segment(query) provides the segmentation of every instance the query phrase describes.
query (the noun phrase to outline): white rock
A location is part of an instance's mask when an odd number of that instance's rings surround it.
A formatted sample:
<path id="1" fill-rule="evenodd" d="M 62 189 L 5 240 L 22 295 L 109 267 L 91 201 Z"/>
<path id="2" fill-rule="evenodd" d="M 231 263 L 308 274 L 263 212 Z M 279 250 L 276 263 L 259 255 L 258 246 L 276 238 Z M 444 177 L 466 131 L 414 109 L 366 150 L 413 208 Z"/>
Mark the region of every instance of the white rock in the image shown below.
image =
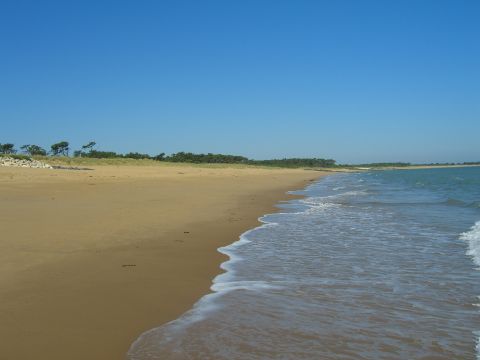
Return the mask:
<path id="1" fill-rule="evenodd" d="M 2 157 L 4 156 L 0 157 L 0 166 L 11 167 L 37 168 L 40 168 L 52 169 L 54 168 L 50 165 L 33 159 L 31 161 L 27 160 L 19 159 L 15 159 L 11 157 Z"/>

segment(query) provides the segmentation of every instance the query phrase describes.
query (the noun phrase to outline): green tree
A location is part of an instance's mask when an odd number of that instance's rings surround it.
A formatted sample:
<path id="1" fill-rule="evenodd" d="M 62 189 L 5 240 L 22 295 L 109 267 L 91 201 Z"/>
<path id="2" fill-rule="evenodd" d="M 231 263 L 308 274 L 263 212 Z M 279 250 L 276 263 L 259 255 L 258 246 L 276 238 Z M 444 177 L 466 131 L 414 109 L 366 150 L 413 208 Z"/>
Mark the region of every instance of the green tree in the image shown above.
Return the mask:
<path id="1" fill-rule="evenodd" d="M 14 144 L 9 143 L 3 144 L 0 143 L 0 153 L 5 154 L 15 154 L 16 152 L 15 147 L 14 149 Z"/>
<path id="2" fill-rule="evenodd" d="M 150 159 L 150 155 L 146 154 L 139 153 L 137 152 L 131 152 L 123 155 L 124 158 L 139 159 Z"/>
<path id="3" fill-rule="evenodd" d="M 90 142 L 82 146 L 82 150 L 91 152 L 96 144 L 96 142 L 94 141 L 90 141 Z"/>
<path id="4" fill-rule="evenodd" d="M 154 160 L 159 161 L 163 161 L 165 158 L 165 153 L 161 153 L 153 157 Z"/>
<path id="5" fill-rule="evenodd" d="M 123 156 L 120 154 L 115 153 L 117 152 L 105 151 L 91 150 L 91 151 L 87 153 L 83 153 L 83 156 L 91 158 L 120 158 Z"/>
<path id="6" fill-rule="evenodd" d="M 37 145 L 25 145 L 21 146 L 21 148 L 24 152 L 32 156 L 36 155 L 40 155 L 45 156 L 46 154 L 46 150 L 41 147 Z"/>
<path id="7" fill-rule="evenodd" d="M 249 164 L 269 166 L 288 167 L 292 168 L 307 167 L 334 167 L 336 162 L 336 161 L 332 159 L 314 158 L 286 158 L 282 159 L 260 160 L 249 160 L 248 162 Z"/>
<path id="8" fill-rule="evenodd" d="M 52 155 L 57 156 L 61 155 L 66 156 L 68 156 L 69 152 L 69 143 L 66 141 L 61 141 L 61 142 L 51 145 L 51 151 Z"/>
<path id="9" fill-rule="evenodd" d="M 219 154 L 207 153 L 209 154 L 196 154 L 192 153 L 178 152 L 171 155 L 163 159 L 166 161 L 175 162 L 205 163 L 247 163 L 248 161 L 247 157 L 233 155 Z"/>

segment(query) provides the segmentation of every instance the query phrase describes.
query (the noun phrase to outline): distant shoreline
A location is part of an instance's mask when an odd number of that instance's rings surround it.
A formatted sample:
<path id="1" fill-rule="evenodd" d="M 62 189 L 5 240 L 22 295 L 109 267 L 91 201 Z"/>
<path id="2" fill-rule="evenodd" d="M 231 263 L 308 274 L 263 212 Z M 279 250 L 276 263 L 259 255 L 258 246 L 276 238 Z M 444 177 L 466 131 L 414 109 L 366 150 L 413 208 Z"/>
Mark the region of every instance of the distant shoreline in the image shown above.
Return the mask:
<path id="1" fill-rule="evenodd" d="M 469 165 L 459 164 L 457 165 L 414 165 L 403 167 L 391 167 L 380 168 L 383 170 L 405 170 L 424 169 L 445 168 L 455 168 L 476 167 L 480 167 L 480 164 L 473 164 Z M 375 168 L 371 168 L 370 170 L 375 170 Z"/>

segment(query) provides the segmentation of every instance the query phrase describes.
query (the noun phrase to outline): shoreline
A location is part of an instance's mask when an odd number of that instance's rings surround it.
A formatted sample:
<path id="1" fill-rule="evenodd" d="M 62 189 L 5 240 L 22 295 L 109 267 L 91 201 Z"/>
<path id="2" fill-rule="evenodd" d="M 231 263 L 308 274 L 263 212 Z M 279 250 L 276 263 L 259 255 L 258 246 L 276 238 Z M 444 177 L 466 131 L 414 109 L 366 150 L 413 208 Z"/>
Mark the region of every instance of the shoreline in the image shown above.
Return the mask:
<path id="1" fill-rule="evenodd" d="M 238 260 L 230 253 L 232 249 L 246 241 L 251 242 L 245 238 L 247 234 L 268 225 L 269 223 L 262 220 L 265 217 L 269 215 L 274 214 L 281 210 L 278 206 L 279 203 L 299 198 L 303 198 L 305 195 L 292 195 L 291 192 L 299 191 L 305 189 L 305 183 L 303 183 L 303 189 L 293 189 L 285 191 L 284 195 L 289 196 L 289 198 L 284 200 L 280 199 L 273 205 L 271 211 L 262 215 L 257 218 L 257 224 L 241 233 L 233 242 L 222 245 L 215 250 L 225 258 L 219 265 L 218 268 L 219 272 L 211 279 L 211 285 L 208 292 L 199 297 L 188 309 L 175 319 L 166 322 L 147 330 L 138 336 L 128 349 L 127 356 L 132 352 L 135 354 L 135 346 L 140 343 L 153 332 L 160 328 L 175 323 L 176 321 L 192 315 L 198 310 L 197 305 L 201 305 L 201 303 L 207 301 L 211 298 L 215 298 L 222 295 L 222 293 L 230 291 L 224 289 L 222 286 L 218 287 L 218 284 L 228 284 L 228 281 L 218 281 L 222 278 L 229 276 L 229 272 L 233 271 L 230 266 Z M 317 180 L 322 177 L 330 175 L 331 174 L 323 174 L 315 180 Z"/>
<path id="2" fill-rule="evenodd" d="M 127 352 L 127 359 L 129 359 L 129 355 L 135 354 L 135 346 L 145 340 L 144 338 L 149 336 L 153 332 L 165 326 L 168 326 L 190 315 L 194 314 L 197 309 L 197 304 L 198 305 L 210 298 L 220 296 L 226 290 L 222 289 L 215 290 L 216 284 L 218 284 L 217 280 L 222 277 L 227 276 L 230 271 L 232 271 L 229 267 L 230 263 L 235 262 L 235 259 L 229 254 L 230 248 L 242 243 L 244 241 L 243 236 L 266 224 L 261 221 L 261 218 L 269 214 L 265 214 L 257 218 L 257 225 L 245 231 L 238 236 L 236 240 L 228 244 L 224 244 L 216 249 L 217 253 L 223 256 L 223 260 L 218 267 L 219 272 L 211 279 L 209 290 L 193 302 L 191 306 L 181 314 L 178 317 L 147 330 L 140 334 L 131 344 Z M 273 210 L 270 214 L 275 213 Z"/>
<path id="3" fill-rule="evenodd" d="M 219 247 L 231 244 L 244 232 L 259 225 L 258 217 L 276 210 L 275 206 L 279 201 L 295 197 L 285 192 L 300 188 L 326 174 L 302 170 L 278 169 L 219 169 L 192 167 L 133 168 L 103 166 L 92 172 L 76 172 L 30 169 L 0 169 L 0 197 L 5 204 L 2 227 L 8 238 L 3 245 L 7 250 L 1 259 L 3 277 L 0 289 L 0 335 L 6 344 L 0 351 L 0 358 L 31 359 L 123 359 L 129 348 L 142 333 L 179 317 L 210 290 L 213 278 L 223 272 L 219 265 L 228 258 L 217 251 Z"/>

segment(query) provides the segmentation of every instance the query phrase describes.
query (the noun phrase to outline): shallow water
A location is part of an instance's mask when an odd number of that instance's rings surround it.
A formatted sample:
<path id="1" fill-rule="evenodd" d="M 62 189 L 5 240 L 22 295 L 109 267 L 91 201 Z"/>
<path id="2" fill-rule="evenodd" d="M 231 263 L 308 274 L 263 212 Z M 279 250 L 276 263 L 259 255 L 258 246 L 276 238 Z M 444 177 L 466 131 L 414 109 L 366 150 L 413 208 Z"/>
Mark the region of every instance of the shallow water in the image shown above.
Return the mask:
<path id="1" fill-rule="evenodd" d="M 128 355 L 130 360 L 170 359 L 475 359 L 480 320 L 477 303 L 480 292 L 480 273 L 476 268 L 480 263 L 480 168 L 458 168 L 340 174 L 329 176 L 297 193 L 305 195 L 304 199 L 281 203 L 281 212 L 263 217 L 264 225 L 243 234 L 240 241 L 219 250 L 232 258 L 221 266 L 227 271 L 215 279 L 212 288 L 214 292 L 204 297 L 188 312 L 179 319 L 143 334 L 132 346 Z"/>

